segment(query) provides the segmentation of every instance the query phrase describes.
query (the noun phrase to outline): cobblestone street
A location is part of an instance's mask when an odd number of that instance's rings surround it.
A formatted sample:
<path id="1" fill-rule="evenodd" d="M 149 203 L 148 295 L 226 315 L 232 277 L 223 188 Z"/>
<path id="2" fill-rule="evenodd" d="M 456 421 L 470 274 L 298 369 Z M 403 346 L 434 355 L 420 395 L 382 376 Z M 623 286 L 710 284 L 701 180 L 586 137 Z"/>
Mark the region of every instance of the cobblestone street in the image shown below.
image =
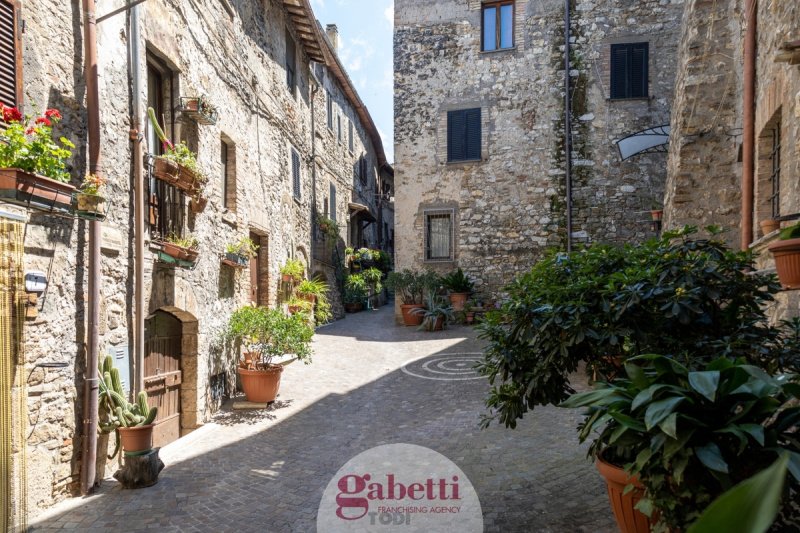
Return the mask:
<path id="1" fill-rule="evenodd" d="M 469 369 L 481 348 L 473 330 L 458 326 L 442 333 L 426 333 L 394 326 L 391 305 L 378 311 L 359 313 L 320 330 L 314 341 L 315 356 L 312 365 L 291 364 L 284 373 L 279 400 L 268 412 L 221 411 L 212 422 L 160 451 L 166 466 L 156 487 L 134 491 L 119 491 L 114 480 L 106 480 L 100 492 L 90 498 L 68 500 L 33 522 L 33 530 L 132 531 L 155 529 L 162 531 L 315 531 L 316 515 L 322 492 L 337 470 L 353 456 L 380 444 L 407 443 L 428 447 L 452 459 L 465 473 L 476 488 L 484 514 L 485 531 L 505 532 L 614 532 L 613 520 L 601 479 L 577 442 L 575 428 L 579 413 L 555 408 L 538 408 L 513 431 L 494 426 L 487 430 L 478 429 L 487 385 Z"/>

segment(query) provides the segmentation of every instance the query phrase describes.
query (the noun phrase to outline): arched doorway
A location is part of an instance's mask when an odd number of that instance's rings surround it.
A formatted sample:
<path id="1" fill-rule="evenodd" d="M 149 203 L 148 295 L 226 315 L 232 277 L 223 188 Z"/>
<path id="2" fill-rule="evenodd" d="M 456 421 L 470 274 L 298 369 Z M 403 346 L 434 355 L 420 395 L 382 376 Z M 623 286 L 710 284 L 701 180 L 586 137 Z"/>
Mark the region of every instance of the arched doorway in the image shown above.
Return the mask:
<path id="1" fill-rule="evenodd" d="M 159 407 L 153 435 L 153 446 L 160 447 L 180 438 L 182 427 L 186 428 L 195 426 L 191 418 L 196 422 L 196 413 L 183 413 L 184 404 L 193 403 L 186 395 L 196 391 L 193 385 L 195 379 L 197 350 L 197 319 L 189 313 L 173 307 L 164 307 L 156 311 L 145 320 L 145 330 L 144 386 L 148 394 L 148 402 L 151 407 Z"/>

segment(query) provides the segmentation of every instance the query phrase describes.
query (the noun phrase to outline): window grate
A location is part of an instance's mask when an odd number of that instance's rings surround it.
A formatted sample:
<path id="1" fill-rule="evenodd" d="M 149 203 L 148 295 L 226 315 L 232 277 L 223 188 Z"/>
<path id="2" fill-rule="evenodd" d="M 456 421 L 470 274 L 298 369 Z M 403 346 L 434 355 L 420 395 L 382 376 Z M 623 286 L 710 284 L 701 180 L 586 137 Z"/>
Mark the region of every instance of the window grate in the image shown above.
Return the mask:
<path id="1" fill-rule="evenodd" d="M 781 184 L 780 180 L 781 166 L 781 129 L 779 123 L 772 131 L 772 146 L 770 155 L 771 161 L 771 170 L 769 178 L 771 185 L 771 194 L 769 198 L 773 219 L 780 217 L 780 194 Z"/>
<path id="2" fill-rule="evenodd" d="M 425 211 L 424 215 L 425 225 L 425 237 L 424 241 L 425 253 L 425 260 L 429 262 L 448 262 L 454 260 L 454 226 L 453 222 L 454 214 L 454 210 L 437 210 Z"/>
<path id="3" fill-rule="evenodd" d="M 293 186 L 293 190 L 294 198 L 299 200 L 301 197 L 301 190 L 300 167 L 300 157 L 297 151 L 292 147 L 291 155 Z"/>

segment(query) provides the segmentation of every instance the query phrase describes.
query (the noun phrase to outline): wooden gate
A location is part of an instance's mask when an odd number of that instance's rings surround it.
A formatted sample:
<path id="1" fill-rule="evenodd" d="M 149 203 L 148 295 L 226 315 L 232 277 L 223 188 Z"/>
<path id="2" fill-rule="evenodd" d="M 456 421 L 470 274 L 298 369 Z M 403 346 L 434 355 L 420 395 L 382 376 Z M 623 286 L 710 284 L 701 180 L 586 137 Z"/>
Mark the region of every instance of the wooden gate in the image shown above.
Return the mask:
<path id="1" fill-rule="evenodd" d="M 160 310 L 146 320 L 146 336 L 144 370 L 145 375 L 144 382 L 151 407 L 159 407 L 153 437 L 153 445 L 157 447 L 163 446 L 179 438 L 181 425 L 180 418 L 181 413 L 180 392 L 182 380 L 181 362 L 182 324 L 177 318 L 166 312 Z"/>

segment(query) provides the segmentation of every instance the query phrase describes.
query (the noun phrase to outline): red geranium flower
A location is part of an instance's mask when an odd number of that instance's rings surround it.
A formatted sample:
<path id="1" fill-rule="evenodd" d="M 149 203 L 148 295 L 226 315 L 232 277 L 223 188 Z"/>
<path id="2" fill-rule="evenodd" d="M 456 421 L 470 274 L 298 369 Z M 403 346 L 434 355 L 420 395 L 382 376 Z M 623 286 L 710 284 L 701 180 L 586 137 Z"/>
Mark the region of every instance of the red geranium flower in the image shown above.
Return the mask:
<path id="1" fill-rule="evenodd" d="M 7 107 L 3 106 L 2 110 L 3 114 L 3 121 L 7 123 L 16 122 L 22 122 L 22 115 L 19 110 L 15 107 Z"/>
<path id="2" fill-rule="evenodd" d="M 26 130 L 25 134 L 28 135 L 32 135 L 37 130 L 33 127 L 30 127 Z"/>
<path id="3" fill-rule="evenodd" d="M 45 116 L 48 118 L 59 120 L 63 117 L 57 109 L 49 109 L 45 112 Z"/>
<path id="4" fill-rule="evenodd" d="M 49 118 L 45 117 L 40 117 L 36 119 L 35 124 L 40 125 L 44 125 L 50 127 L 52 126 L 52 123 Z"/>

